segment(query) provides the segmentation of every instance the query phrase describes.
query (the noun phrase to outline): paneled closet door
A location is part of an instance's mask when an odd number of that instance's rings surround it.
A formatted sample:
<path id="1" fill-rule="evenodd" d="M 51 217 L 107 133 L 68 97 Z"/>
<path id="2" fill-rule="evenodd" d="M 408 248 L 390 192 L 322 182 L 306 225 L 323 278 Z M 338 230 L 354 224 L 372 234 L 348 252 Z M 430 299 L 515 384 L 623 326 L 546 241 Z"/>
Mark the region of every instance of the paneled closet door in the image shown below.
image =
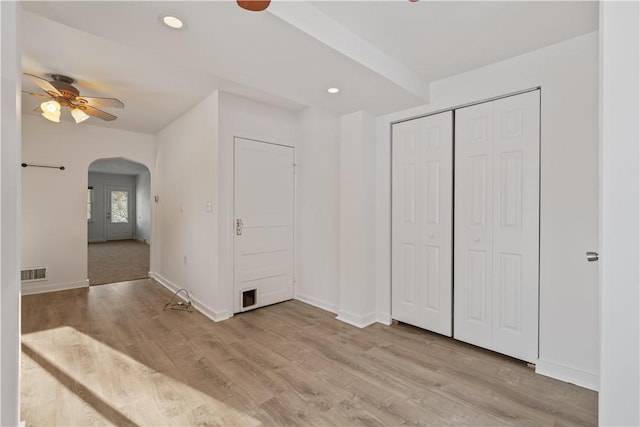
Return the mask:
<path id="1" fill-rule="evenodd" d="M 452 181 L 452 111 L 394 124 L 392 130 L 392 318 L 448 336 L 452 334 Z"/>
<path id="2" fill-rule="evenodd" d="M 539 198 L 539 90 L 456 110 L 455 149 L 454 272 L 454 338 L 527 361 L 535 362 L 538 356 Z"/>

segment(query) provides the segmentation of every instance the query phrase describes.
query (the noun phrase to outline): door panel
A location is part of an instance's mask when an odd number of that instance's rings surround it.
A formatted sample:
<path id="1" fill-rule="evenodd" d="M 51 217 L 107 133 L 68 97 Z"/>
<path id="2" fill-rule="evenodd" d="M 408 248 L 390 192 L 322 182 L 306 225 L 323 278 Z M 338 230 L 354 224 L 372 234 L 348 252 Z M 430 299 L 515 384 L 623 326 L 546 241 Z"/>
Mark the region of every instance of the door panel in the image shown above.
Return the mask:
<path id="1" fill-rule="evenodd" d="M 452 112 L 446 112 L 393 125 L 392 218 L 392 315 L 394 319 L 446 335 L 451 337 L 452 276 L 451 256 L 452 204 Z"/>
<path id="2" fill-rule="evenodd" d="M 539 91 L 535 91 L 494 101 L 494 153 L 495 171 L 494 188 L 496 212 L 494 219 L 494 271 L 499 272 L 498 280 L 494 285 L 494 302 L 493 321 L 495 325 L 493 335 L 493 348 L 497 351 L 534 363 L 538 355 L 538 305 L 539 271 Z"/>
<path id="3" fill-rule="evenodd" d="M 455 148 L 454 272 L 454 337 L 463 341 L 482 346 L 491 341 L 492 284 L 493 278 L 491 255 L 492 218 L 493 168 L 492 144 L 493 134 L 493 109 L 491 104 L 486 103 L 456 111 Z"/>
<path id="4" fill-rule="evenodd" d="M 293 172 L 294 156 L 294 148 L 235 138 L 234 197 L 235 228 L 234 249 L 234 312 L 240 312 L 293 298 L 293 244 L 294 180 Z M 242 292 L 249 290 L 256 290 L 256 298 L 251 300 L 254 304 L 242 307 Z"/>
<path id="5" fill-rule="evenodd" d="M 539 185 L 539 91 L 523 94 L 456 110 L 455 150 L 454 275 L 454 334 L 455 338 L 535 363 L 538 351 Z"/>
<path id="6" fill-rule="evenodd" d="M 127 185 L 107 185 L 105 193 L 106 221 L 106 240 L 117 240 L 132 239 L 134 234 L 134 220 L 135 216 L 133 210 L 134 204 L 134 192 L 132 187 Z"/>

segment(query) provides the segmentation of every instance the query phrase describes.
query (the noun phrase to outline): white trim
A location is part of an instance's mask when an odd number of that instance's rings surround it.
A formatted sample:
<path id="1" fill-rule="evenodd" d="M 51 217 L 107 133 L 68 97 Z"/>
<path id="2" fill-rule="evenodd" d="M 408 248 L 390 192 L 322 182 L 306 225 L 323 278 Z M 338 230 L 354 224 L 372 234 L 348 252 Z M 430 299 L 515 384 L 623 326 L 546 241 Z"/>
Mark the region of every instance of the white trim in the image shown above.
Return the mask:
<path id="1" fill-rule="evenodd" d="M 234 316 L 228 311 L 215 311 L 204 304 L 192 295 L 190 295 L 194 308 L 206 317 L 215 322 L 226 320 Z M 153 272 L 149 272 L 149 277 L 155 280 L 160 284 L 172 292 L 176 292 L 182 287 L 165 278 L 161 275 Z"/>
<path id="2" fill-rule="evenodd" d="M 336 319 L 357 327 L 360 328 L 364 328 L 376 322 L 376 314 L 372 313 L 362 316 L 357 315 L 341 309 L 336 317 Z"/>
<path id="3" fill-rule="evenodd" d="M 21 290 L 21 295 L 30 295 L 44 293 L 61 291 L 89 287 L 89 279 L 84 279 L 86 280 L 75 282 L 58 284 L 52 283 L 43 284 L 42 281 L 30 282 L 26 282 L 22 283 Z"/>
<path id="4" fill-rule="evenodd" d="M 390 313 L 382 313 L 378 312 L 376 315 L 376 322 L 389 326 L 392 324 L 392 317 Z"/>
<path id="5" fill-rule="evenodd" d="M 539 374 L 570 383 L 596 391 L 599 391 L 599 376 L 596 374 L 584 371 L 552 362 L 539 359 L 537 360 L 535 372 Z"/>
<path id="6" fill-rule="evenodd" d="M 316 298 L 302 294 L 296 293 L 293 299 L 295 299 L 313 306 L 332 313 L 338 314 L 338 306 Z"/>

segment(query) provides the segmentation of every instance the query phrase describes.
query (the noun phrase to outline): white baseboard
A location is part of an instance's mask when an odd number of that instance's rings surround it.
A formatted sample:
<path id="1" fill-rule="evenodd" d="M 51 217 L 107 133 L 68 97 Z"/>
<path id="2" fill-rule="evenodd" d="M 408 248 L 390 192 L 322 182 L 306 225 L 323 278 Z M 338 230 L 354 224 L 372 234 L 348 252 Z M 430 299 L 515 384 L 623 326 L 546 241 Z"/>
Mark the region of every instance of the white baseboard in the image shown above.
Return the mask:
<path id="1" fill-rule="evenodd" d="M 336 314 L 338 313 L 338 307 L 325 301 L 306 295 L 297 293 L 294 297 L 295 299 L 303 302 L 326 311 Z"/>
<path id="2" fill-rule="evenodd" d="M 535 372 L 539 374 L 570 383 L 596 391 L 599 391 L 599 375 L 583 371 L 552 362 L 539 359 L 537 360 Z"/>
<path id="3" fill-rule="evenodd" d="M 85 280 L 76 282 L 68 283 L 46 283 L 45 281 L 29 282 L 21 284 L 21 295 L 28 295 L 44 293 L 61 291 L 73 289 L 89 287 L 89 280 L 87 279 Z"/>
<path id="4" fill-rule="evenodd" d="M 377 313 L 376 316 L 376 322 L 383 324 L 388 326 L 392 324 L 392 318 L 390 313 Z"/>
<path id="5" fill-rule="evenodd" d="M 210 308 L 197 299 L 197 298 L 190 294 L 193 305 L 193 307 L 206 317 L 215 322 L 223 321 L 232 317 L 232 313 L 228 311 L 216 311 Z M 183 287 L 174 283 L 155 272 L 149 272 L 149 277 L 150 277 L 172 292 L 176 292 Z"/>
<path id="6" fill-rule="evenodd" d="M 372 313 L 362 316 L 354 314 L 344 310 L 340 310 L 336 318 L 337 319 L 346 323 L 350 324 L 359 328 L 364 328 L 376 322 L 376 314 Z"/>

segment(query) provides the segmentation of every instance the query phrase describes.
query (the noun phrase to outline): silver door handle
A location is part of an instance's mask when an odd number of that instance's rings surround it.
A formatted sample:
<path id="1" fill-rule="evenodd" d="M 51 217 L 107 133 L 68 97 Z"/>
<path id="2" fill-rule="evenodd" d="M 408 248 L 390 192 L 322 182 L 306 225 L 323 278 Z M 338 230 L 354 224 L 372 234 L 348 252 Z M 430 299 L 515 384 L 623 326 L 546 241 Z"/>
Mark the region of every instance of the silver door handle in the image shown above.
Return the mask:
<path id="1" fill-rule="evenodd" d="M 242 220 L 238 218 L 236 221 L 236 235 L 242 235 L 243 224 Z"/>
<path id="2" fill-rule="evenodd" d="M 599 260 L 599 254 L 596 252 L 591 251 L 587 251 L 586 254 L 586 258 L 588 262 L 594 262 Z"/>

